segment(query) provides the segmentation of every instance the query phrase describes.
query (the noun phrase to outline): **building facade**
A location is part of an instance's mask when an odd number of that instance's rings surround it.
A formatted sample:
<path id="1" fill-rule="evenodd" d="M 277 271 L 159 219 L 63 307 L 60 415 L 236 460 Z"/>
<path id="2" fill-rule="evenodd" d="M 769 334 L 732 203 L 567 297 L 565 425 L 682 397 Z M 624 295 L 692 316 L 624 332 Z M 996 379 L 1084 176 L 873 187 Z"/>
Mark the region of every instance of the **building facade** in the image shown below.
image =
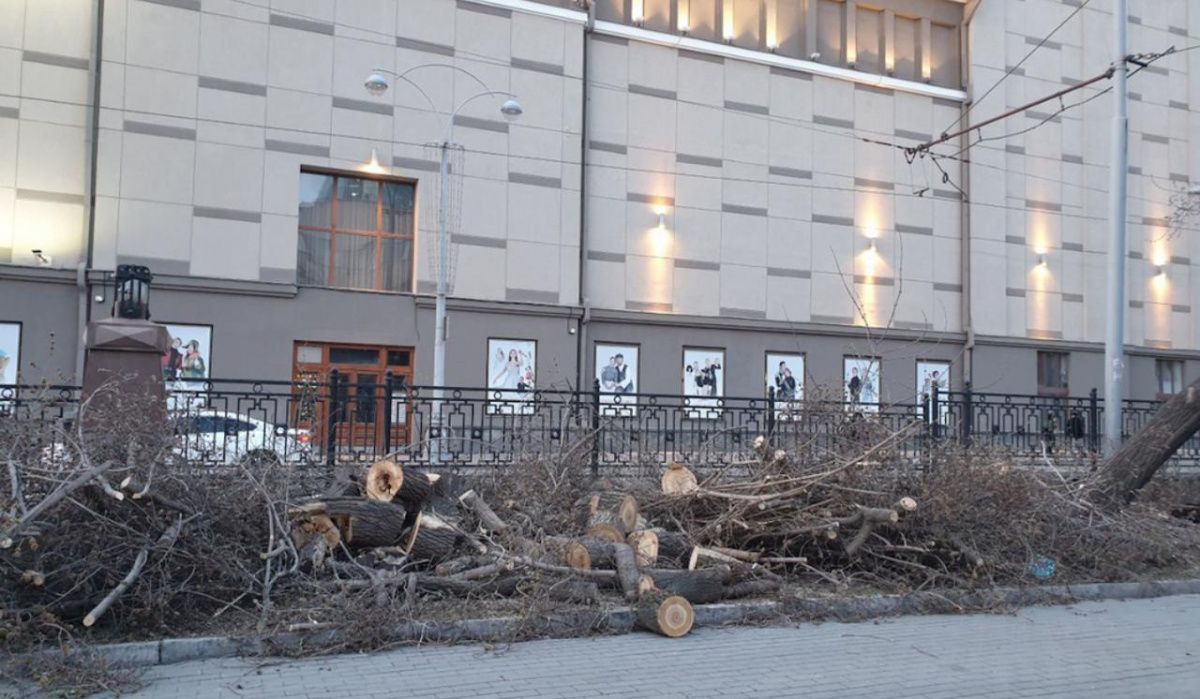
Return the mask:
<path id="1" fill-rule="evenodd" d="M 0 0 L 0 343 L 24 382 L 78 380 L 85 323 L 110 312 L 112 271 L 120 264 L 146 264 L 155 275 L 150 307 L 156 320 L 195 332 L 208 376 L 280 380 L 339 367 L 371 383 L 389 371 L 416 385 L 432 381 L 440 152 L 428 144 L 452 137 L 448 188 L 451 274 L 446 381 L 457 386 L 488 386 L 504 371 L 509 347 L 535 355 L 529 381 L 540 387 L 589 385 L 617 351 L 636 356 L 636 391 L 677 394 L 712 363 L 719 366 L 725 395 L 762 395 L 779 355 L 792 358 L 802 386 L 841 385 L 856 358 L 871 359 L 882 402 L 912 401 L 922 361 L 949 368 L 952 389 L 970 380 L 976 391 L 1081 395 L 1103 386 L 1110 100 L 1106 79 L 915 155 L 905 150 L 1088 80 L 1110 67 L 1110 3 L 1099 0 L 599 0 L 593 3 L 486 0 Z M 1190 188 L 1200 180 L 1200 51 L 1181 51 L 1155 60 L 1131 77 L 1127 342 L 1130 398 L 1154 398 L 1200 376 L 1200 282 Z M 1132 1 L 1129 50 L 1147 55 L 1200 44 L 1200 11 L 1189 0 Z M 500 96 L 470 99 L 483 90 L 514 93 L 524 113 L 512 122 L 499 112 Z M 365 90 L 363 79 L 376 70 L 405 75 L 380 96 Z"/>

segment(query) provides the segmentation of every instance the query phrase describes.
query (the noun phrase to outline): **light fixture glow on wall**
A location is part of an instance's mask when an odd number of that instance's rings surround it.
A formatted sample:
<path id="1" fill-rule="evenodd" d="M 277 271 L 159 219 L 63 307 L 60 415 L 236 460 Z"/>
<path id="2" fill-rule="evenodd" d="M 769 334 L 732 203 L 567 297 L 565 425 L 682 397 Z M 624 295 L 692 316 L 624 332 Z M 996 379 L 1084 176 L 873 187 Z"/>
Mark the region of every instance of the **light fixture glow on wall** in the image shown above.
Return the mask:
<path id="1" fill-rule="evenodd" d="M 660 230 L 666 230 L 666 216 L 665 212 L 660 211 L 657 215 L 657 228 Z"/>
<path id="2" fill-rule="evenodd" d="M 730 0 L 725 0 L 722 5 L 722 28 L 723 38 L 726 43 L 732 43 L 734 36 L 734 3 Z"/>
<path id="3" fill-rule="evenodd" d="M 1039 253 L 1037 257 L 1037 265 L 1044 268 L 1047 264 L 1046 255 L 1045 253 Z"/>
<path id="4" fill-rule="evenodd" d="M 680 33 L 685 34 L 689 31 L 690 11 L 690 0 L 678 0 L 676 7 L 677 15 L 677 28 Z"/>
<path id="5" fill-rule="evenodd" d="M 1165 265 L 1157 265 L 1156 268 L 1157 275 L 1161 277 L 1165 277 L 1167 273 Z"/>
<path id="6" fill-rule="evenodd" d="M 765 0 L 765 41 L 767 49 L 772 52 L 776 51 L 779 45 L 778 36 L 777 16 L 778 12 L 777 0 Z"/>
<path id="7" fill-rule="evenodd" d="M 645 20 L 644 7 L 644 0 L 631 0 L 631 21 L 637 26 L 642 26 Z"/>

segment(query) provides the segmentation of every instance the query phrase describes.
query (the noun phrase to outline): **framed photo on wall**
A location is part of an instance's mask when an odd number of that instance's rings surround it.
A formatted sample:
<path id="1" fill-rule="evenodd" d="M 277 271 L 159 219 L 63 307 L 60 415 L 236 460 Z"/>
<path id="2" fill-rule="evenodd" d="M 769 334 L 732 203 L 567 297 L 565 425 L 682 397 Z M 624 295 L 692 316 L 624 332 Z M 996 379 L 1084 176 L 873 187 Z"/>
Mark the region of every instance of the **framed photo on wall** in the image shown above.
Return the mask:
<path id="1" fill-rule="evenodd" d="M 687 418 L 717 418 L 720 413 L 720 399 L 724 394 L 725 366 L 725 353 L 723 349 L 684 347 L 683 352 L 682 382 L 683 392 L 690 409 L 685 412 Z"/>
<path id="2" fill-rule="evenodd" d="M 536 386 L 536 340 L 489 338 L 487 342 L 486 374 L 486 384 L 488 388 L 488 412 L 492 414 L 528 414 L 533 412 L 533 392 Z"/>
<path id="3" fill-rule="evenodd" d="M 768 392 L 774 391 L 776 418 L 786 419 L 798 410 L 804 394 L 805 358 L 804 354 L 767 352 L 766 357 L 766 387 Z"/>
<path id="4" fill-rule="evenodd" d="M 636 394 L 639 383 L 638 374 L 640 366 L 638 344 L 595 343 L 595 378 L 599 383 L 600 402 L 604 405 L 601 414 L 615 416 L 633 416 L 637 414 Z"/>
<path id="5" fill-rule="evenodd" d="M 0 385 L 17 384 L 20 364 L 20 357 L 22 324 L 18 322 L 0 322 Z"/>
<path id="6" fill-rule="evenodd" d="M 856 412 L 877 412 L 879 408 L 880 394 L 880 357 L 844 357 L 844 399 L 847 409 Z"/>
<path id="7" fill-rule="evenodd" d="M 165 326 L 171 339 L 169 348 L 162 356 L 162 368 L 164 380 L 169 390 L 202 390 L 204 382 L 211 378 L 211 352 L 213 329 L 211 325 L 176 324 L 166 323 Z"/>
<path id="8" fill-rule="evenodd" d="M 923 415 L 923 405 L 936 391 L 939 401 L 939 422 L 945 423 L 949 412 L 946 397 L 950 389 L 951 373 L 951 366 L 949 362 L 941 360 L 922 360 L 918 359 L 916 363 L 916 388 L 917 410 L 919 415 Z"/>

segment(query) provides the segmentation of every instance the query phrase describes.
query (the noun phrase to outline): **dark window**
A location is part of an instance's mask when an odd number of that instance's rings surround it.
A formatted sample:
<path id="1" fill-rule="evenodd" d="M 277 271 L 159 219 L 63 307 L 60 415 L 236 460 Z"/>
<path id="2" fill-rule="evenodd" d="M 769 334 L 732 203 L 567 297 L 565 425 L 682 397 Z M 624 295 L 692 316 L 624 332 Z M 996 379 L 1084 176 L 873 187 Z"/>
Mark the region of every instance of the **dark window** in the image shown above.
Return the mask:
<path id="1" fill-rule="evenodd" d="M 377 365 L 379 361 L 379 351 L 375 349 L 368 349 L 337 347 L 330 347 L 329 351 L 330 363 L 335 364 L 352 364 Z"/>
<path id="2" fill-rule="evenodd" d="M 414 206 L 415 185 L 408 183 L 302 171 L 300 179 L 298 262 L 298 281 L 307 285 L 391 291 L 411 291 L 413 276 Z"/>
<path id="3" fill-rule="evenodd" d="M 1157 359 L 1156 364 L 1156 371 L 1159 397 L 1167 397 L 1182 391 L 1184 386 L 1183 377 L 1183 360 L 1178 360 Z"/>
<path id="4" fill-rule="evenodd" d="M 387 362 L 389 366 L 408 366 L 410 362 L 410 353 L 407 351 L 401 351 L 393 350 L 388 352 L 388 360 Z"/>
<path id="5" fill-rule="evenodd" d="M 1038 392 L 1042 395 L 1067 395 L 1068 389 L 1068 371 L 1069 357 L 1068 353 L 1058 352 L 1037 352 L 1037 366 Z"/>

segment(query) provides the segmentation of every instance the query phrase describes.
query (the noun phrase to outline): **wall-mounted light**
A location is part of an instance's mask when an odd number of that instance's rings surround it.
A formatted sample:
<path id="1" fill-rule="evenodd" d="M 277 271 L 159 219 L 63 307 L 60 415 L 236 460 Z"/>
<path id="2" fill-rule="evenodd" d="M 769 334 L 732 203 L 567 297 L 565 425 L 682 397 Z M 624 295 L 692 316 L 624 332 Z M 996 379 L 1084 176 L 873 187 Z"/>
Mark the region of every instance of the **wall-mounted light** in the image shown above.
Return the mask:
<path id="1" fill-rule="evenodd" d="M 878 253 L 877 243 L 876 239 L 872 238 L 869 244 L 869 248 L 872 253 Z"/>
<path id="2" fill-rule="evenodd" d="M 1037 257 L 1037 265 L 1040 267 L 1045 267 L 1047 264 L 1046 253 L 1039 253 Z"/>
<path id="3" fill-rule="evenodd" d="M 660 211 L 657 215 L 657 228 L 660 230 L 666 230 L 666 216 L 665 212 Z"/>
<path id="4" fill-rule="evenodd" d="M 381 174 L 385 173 L 385 168 L 380 164 L 376 148 L 372 148 L 370 158 L 366 163 L 359 167 L 360 171 L 376 174 Z"/>
<path id="5" fill-rule="evenodd" d="M 1156 272 L 1158 276 L 1165 277 L 1167 273 L 1165 265 L 1156 265 Z"/>

